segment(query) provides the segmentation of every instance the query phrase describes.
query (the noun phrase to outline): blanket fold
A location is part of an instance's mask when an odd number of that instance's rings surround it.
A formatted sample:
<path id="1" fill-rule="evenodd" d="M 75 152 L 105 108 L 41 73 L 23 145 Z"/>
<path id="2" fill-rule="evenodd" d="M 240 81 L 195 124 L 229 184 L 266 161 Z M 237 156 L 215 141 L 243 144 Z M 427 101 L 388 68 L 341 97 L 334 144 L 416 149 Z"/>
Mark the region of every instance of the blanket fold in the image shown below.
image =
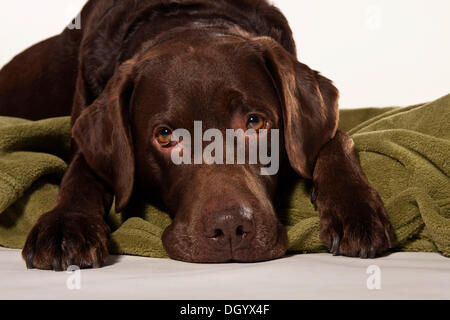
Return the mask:
<path id="1" fill-rule="evenodd" d="M 376 108 L 348 110 L 341 110 L 340 128 L 352 136 L 359 151 L 362 165 L 370 181 L 381 195 L 395 230 L 397 241 L 395 251 L 416 251 L 437 252 L 450 257 L 450 94 L 433 102 L 402 108 L 395 107 L 380 109 Z M 68 117 L 49 119 L 36 122 L 0 116 L 0 245 L 11 248 L 23 248 L 27 234 L 39 216 L 52 208 L 57 195 L 59 182 L 66 168 L 70 152 L 70 121 Z M 117 215 L 113 210 L 106 218 L 113 231 L 110 238 L 110 251 L 114 254 L 126 254 L 160 258 L 167 257 L 161 242 L 162 231 L 171 223 L 169 216 L 157 207 L 144 203 L 139 199 L 134 198 L 123 213 Z M 326 252 L 325 248 L 319 239 L 319 215 L 309 200 L 308 183 L 300 178 L 292 183 L 281 186 L 284 196 L 277 205 L 280 218 L 288 229 L 289 251 L 295 253 Z"/>

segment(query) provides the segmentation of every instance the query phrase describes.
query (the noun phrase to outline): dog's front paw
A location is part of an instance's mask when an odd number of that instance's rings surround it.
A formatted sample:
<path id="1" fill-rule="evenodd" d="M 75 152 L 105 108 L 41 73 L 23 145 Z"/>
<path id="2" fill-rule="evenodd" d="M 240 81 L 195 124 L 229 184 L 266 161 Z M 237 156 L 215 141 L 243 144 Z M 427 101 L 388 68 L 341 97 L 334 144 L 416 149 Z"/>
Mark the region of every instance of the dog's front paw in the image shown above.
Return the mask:
<path id="1" fill-rule="evenodd" d="M 65 211 L 56 209 L 43 215 L 37 222 L 29 234 L 25 245 L 22 254 L 28 268 L 35 268 L 49 270 L 63 271 L 73 265 L 82 268 L 96 267 L 101 267 L 108 255 L 107 242 L 109 228 L 103 219 L 100 215 L 89 215 L 84 213 L 69 211 Z"/>
<path id="2" fill-rule="evenodd" d="M 353 257 L 370 258 L 374 258 L 382 254 L 392 247 L 393 229 L 387 215 L 386 210 L 381 199 L 375 190 L 371 189 L 366 192 L 346 193 L 347 196 L 341 197 L 334 195 L 327 199 L 323 199 L 324 196 L 319 195 L 317 202 L 320 213 L 320 220 L 321 224 L 320 237 L 334 255 L 341 255 Z"/>

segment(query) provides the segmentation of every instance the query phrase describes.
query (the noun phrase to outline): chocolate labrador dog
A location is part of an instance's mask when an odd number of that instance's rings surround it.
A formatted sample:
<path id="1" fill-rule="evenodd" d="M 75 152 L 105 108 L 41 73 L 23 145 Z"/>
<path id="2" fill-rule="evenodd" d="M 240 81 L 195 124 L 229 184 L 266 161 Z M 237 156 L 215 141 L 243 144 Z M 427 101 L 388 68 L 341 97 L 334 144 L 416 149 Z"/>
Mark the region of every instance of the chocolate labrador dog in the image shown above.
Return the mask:
<path id="1" fill-rule="evenodd" d="M 292 169 L 303 178 L 312 180 L 312 197 L 320 213 L 321 225 L 320 237 L 331 253 L 362 258 L 379 256 L 391 246 L 391 226 L 381 199 L 364 174 L 352 139 L 338 128 L 338 91 L 329 80 L 298 61 L 291 30 L 283 14 L 265 0 L 89 0 L 80 14 L 81 28 L 67 29 L 59 35 L 39 43 L 14 58 L 0 73 L 0 114 L 33 119 L 72 115 L 73 156 L 62 182 L 58 198 L 53 210 L 43 215 L 30 232 L 22 254 L 29 268 L 63 270 L 72 265 L 83 267 L 100 267 L 107 256 L 108 225 L 103 221 L 115 198 L 116 211 L 123 211 L 133 193 L 160 199 L 174 220 L 163 235 L 163 243 L 170 257 L 183 261 L 205 263 L 262 261 L 282 257 L 287 249 L 286 233 L 275 212 L 278 186 L 283 174 Z M 281 132 L 280 153 L 281 170 L 275 175 L 261 175 L 261 164 L 184 164 L 178 165 L 171 161 L 171 154 L 181 140 L 173 140 L 174 131 L 181 128 L 193 133 L 195 121 L 202 121 L 203 128 L 253 130 L 257 134 L 277 129 Z"/>

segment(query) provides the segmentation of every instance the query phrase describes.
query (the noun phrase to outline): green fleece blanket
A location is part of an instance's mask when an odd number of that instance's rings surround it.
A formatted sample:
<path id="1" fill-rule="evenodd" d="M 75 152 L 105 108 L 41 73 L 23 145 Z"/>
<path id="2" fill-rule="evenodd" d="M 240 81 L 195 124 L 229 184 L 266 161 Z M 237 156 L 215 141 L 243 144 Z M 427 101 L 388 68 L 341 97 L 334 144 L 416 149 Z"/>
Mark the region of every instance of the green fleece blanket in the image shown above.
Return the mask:
<path id="1" fill-rule="evenodd" d="M 415 251 L 438 252 L 450 257 L 450 95 L 433 102 L 404 108 L 341 110 L 341 128 L 352 135 L 359 151 L 363 167 L 369 179 L 379 192 L 385 204 L 396 233 L 396 251 Z M 12 248 L 21 248 L 31 227 L 39 216 L 52 208 L 58 191 L 58 184 L 65 169 L 69 154 L 70 126 L 69 118 L 57 118 L 34 122 L 20 119 L 0 117 L 0 245 Z M 117 254 L 127 254 L 151 257 L 167 257 L 161 242 L 161 234 L 170 223 L 170 218 L 163 212 L 134 198 L 122 215 L 111 212 L 107 218 L 113 232 L 110 239 L 110 252 Z M 285 197 L 279 205 L 279 215 L 288 229 L 289 245 L 290 252 L 312 253 L 326 251 L 319 239 L 319 222 L 318 213 L 310 203 L 307 182 L 299 179 L 293 185 L 283 186 Z"/>

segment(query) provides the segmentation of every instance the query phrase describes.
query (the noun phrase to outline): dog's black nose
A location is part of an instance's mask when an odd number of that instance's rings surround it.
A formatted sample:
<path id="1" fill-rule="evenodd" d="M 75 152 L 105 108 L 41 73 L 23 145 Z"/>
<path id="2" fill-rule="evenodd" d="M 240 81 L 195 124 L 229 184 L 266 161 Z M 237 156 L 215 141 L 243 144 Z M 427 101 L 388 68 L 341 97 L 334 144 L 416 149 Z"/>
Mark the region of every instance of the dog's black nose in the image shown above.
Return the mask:
<path id="1" fill-rule="evenodd" d="M 223 249 L 228 248 L 232 251 L 240 248 L 244 248 L 249 245 L 255 233 L 255 230 L 252 213 L 247 209 L 243 208 L 234 208 L 221 211 L 215 211 L 204 216 L 205 237 L 209 239 L 218 247 Z"/>

